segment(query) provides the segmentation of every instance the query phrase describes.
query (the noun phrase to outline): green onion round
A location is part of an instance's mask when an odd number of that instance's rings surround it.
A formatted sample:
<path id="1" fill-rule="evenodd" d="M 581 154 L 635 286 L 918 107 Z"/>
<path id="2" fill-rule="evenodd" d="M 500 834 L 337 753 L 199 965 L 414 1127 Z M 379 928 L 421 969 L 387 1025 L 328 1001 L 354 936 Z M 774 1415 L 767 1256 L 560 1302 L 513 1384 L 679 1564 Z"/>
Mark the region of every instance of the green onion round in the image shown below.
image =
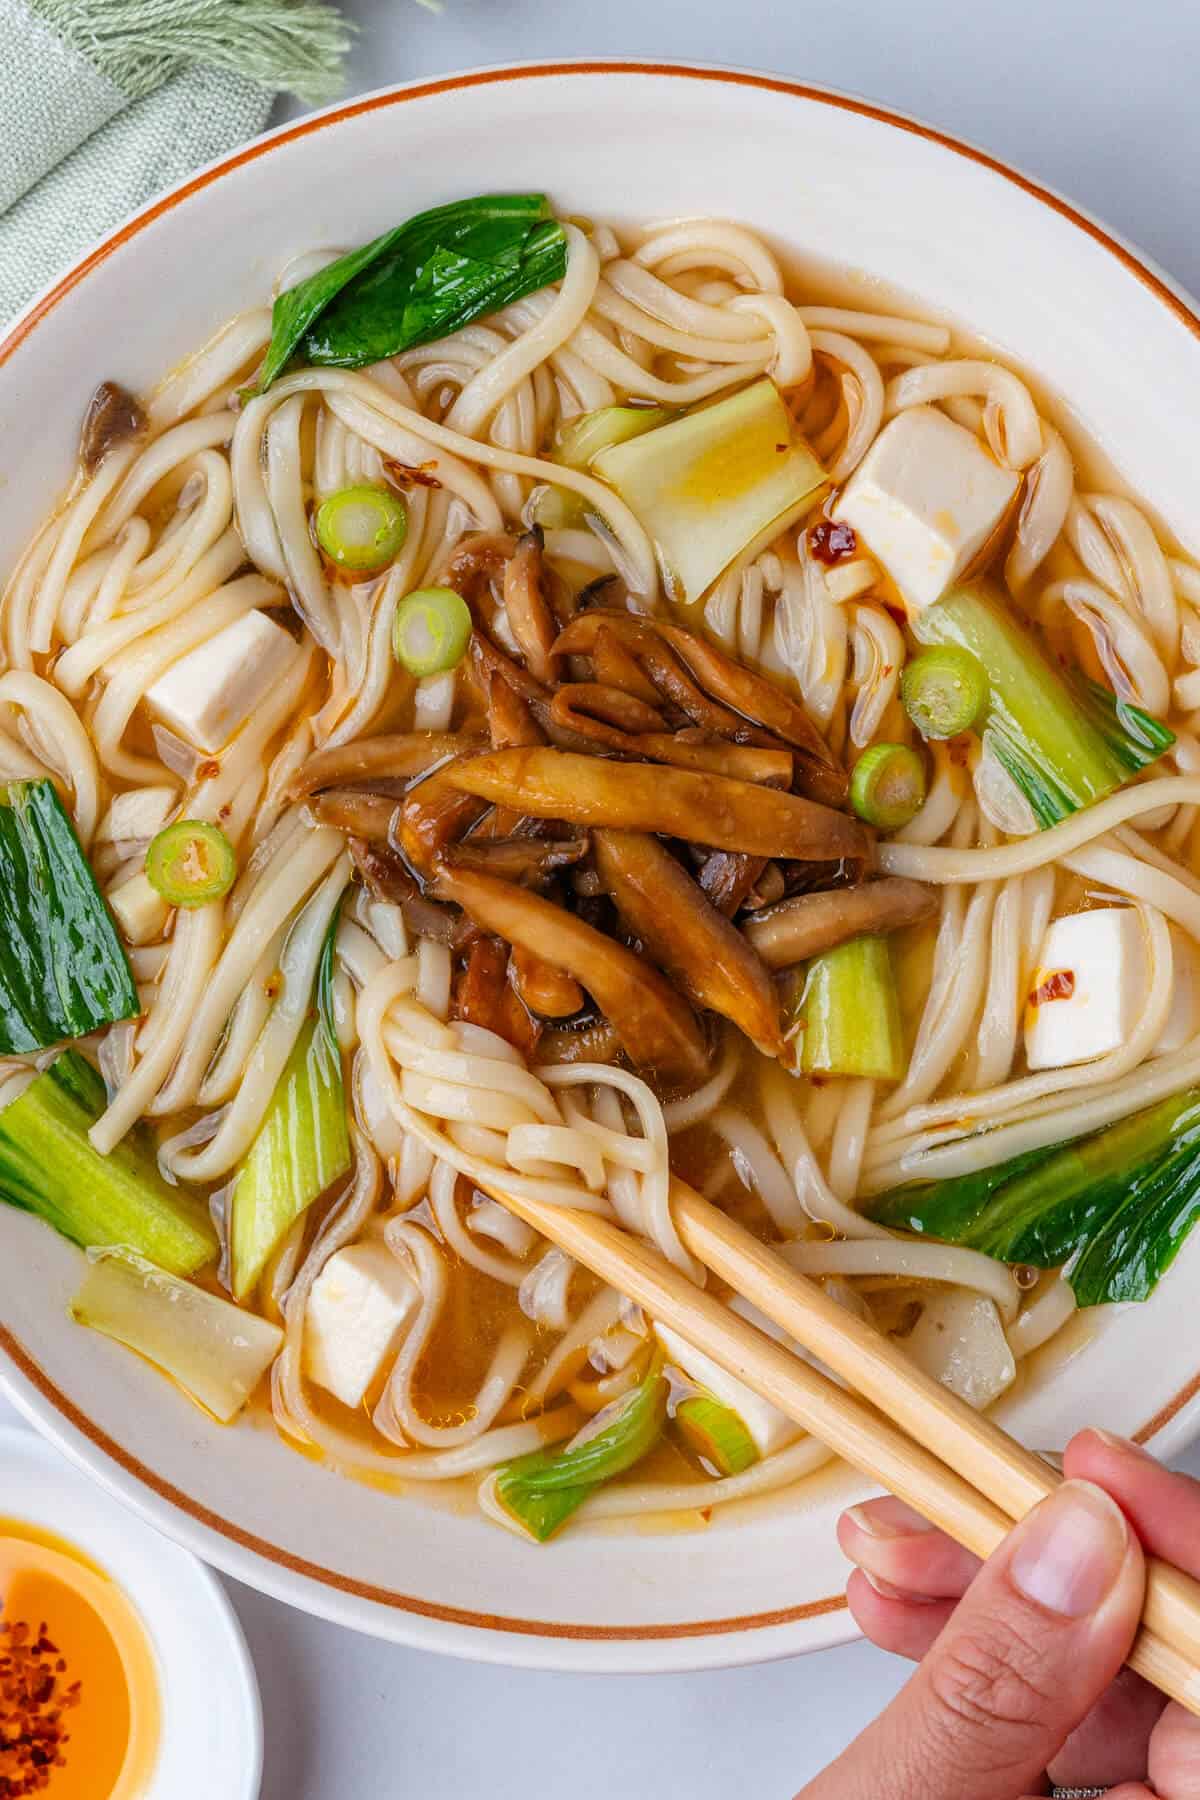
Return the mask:
<path id="1" fill-rule="evenodd" d="M 908 716 L 926 739 L 947 739 L 971 728 L 984 712 L 989 696 L 988 676 L 983 664 L 968 650 L 956 645 L 942 645 L 922 651 L 904 670 L 901 679 L 901 698 Z"/>
<path id="2" fill-rule="evenodd" d="M 405 541 L 408 526 L 407 509 L 401 498 L 386 488 L 362 485 L 348 488 L 328 496 L 317 510 L 315 524 L 317 539 L 323 551 L 338 567 L 357 572 L 371 572 L 394 562 Z"/>
<path id="3" fill-rule="evenodd" d="M 470 610 L 461 595 L 452 589 L 436 587 L 414 591 L 398 603 L 393 622 L 393 649 L 397 661 L 414 676 L 423 677 L 451 670 L 459 663 L 467 647 L 473 628 Z"/>
<path id="4" fill-rule="evenodd" d="M 198 907 L 221 898 L 233 884 L 237 871 L 237 862 L 233 847 L 223 832 L 212 824 L 195 820 L 181 820 L 167 827 L 153 839 L 147 851 L 145 871 L 150 884 L 171 906 Z"/>
<path id="5" fill-rule="evenodd" d="M 849 796 L 852 809 L 864 822 L 883 830 L 895 830 L 910 822 L 923 805 L 926 793 L 925 767 L 920 754 L 909 746 L 892 743 L 880 743 L 869 748 L 853 767 Z"/>

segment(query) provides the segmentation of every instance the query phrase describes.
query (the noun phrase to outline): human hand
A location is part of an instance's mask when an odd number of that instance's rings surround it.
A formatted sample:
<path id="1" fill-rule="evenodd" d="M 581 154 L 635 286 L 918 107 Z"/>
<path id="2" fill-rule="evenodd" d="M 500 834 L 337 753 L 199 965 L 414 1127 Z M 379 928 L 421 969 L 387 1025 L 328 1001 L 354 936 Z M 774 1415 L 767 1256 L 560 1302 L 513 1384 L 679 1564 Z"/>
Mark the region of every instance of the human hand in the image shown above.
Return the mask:
<path id="1" fill-rule="evenodd" d="M 1200 1577 L 1200 1483 L 1165 1471 L 1143 1450 L 1094 1430 L 1075 1437 L 1064 1456 L 1065 1486 L 1017 1526 L 985 1566 L 895 1499 L 881 1499 L 850 1509 L 839 1522 L 839 1542 L 856 1567 L 846 1590 L 854 1618 L 871 1642 L 921 1663 L 895 1702 L 796 1800 L 1011 1800 L 1047 1792 L 1048 1782 L 1067 1788 L 1109 1787 L 1109 1800 L 1200 1800 L 1200 1721 L 1122 1667 L 1139 1623 L 1144 1587 L 1143 1548 Z"/>

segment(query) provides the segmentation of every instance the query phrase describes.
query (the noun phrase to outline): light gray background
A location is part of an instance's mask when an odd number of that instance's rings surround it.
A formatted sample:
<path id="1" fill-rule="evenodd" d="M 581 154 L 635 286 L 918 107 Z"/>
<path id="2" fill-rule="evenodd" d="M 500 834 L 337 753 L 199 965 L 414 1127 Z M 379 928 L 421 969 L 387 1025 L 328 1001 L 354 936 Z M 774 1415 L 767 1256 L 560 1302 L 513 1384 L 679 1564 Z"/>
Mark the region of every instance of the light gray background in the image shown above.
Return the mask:
<path id="1" fill-rule="evenodd" d="M 351 66 L 352 91 L 479 64 L 538 57 L 624 55 L 735 62 L 854 90 L 972 139 L 1078 199 L 1149 251 L 1176 277 L 1200 293 L 1200 119 L 1189 74 L 1200 62 L 1200 8 L 1189 0 L 811 0 L 449 0 L 439 16 L 405 0 L 344 0 L 363 30 Z M 392 1648 L 315 1621 L 229 1583 L 259 1668 L 268 1730 L 264 1800 L 523 1800 L 532 1794 L 564 1800 L 723 1800 L 786 1800 L 886 1703 L 904 1680 L 905 1669 L 865 1645 L 756 1669 L 640 1679 L 555 1676 L 479 1667 Z"/>

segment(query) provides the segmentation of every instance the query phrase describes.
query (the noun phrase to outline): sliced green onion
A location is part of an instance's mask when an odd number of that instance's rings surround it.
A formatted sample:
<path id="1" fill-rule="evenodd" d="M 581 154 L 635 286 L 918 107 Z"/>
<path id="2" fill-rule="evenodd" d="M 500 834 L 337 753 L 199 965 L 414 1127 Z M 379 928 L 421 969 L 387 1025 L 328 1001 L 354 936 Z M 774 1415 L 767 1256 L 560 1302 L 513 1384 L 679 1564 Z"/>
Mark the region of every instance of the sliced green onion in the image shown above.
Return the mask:
<path id="1" fill-rule="evenodd" d="M 761 1459 L 759 1449 L 740 1415 L 708 1394 L 700 1393 L 682 1401 L 675 1410 L 674 1421 L 677 1429 L 691 1450 L 705 1463 L 716 1469 L 719 1475 L 725 1477 L 738 1474 Z"/>
<path id="2" fill-rule="evenodd" d="M 146 876 L 154 888 L 171 906 L 198 907 L 223 897 L 233 884 L 237 871 L 236 856 L 232 845 L 219 827 L 198 820 L 181 820 L 167 827 L 152 840 L 146 855 Z"/>
<path id="3" fill-rule="evenodd" d="M 386 488 L 363 485 L 347 488 L 327 497 L 317 510 L 315 524 L 318 542 L 328 557 L 339 567 L 358 572 L 375 571 L 394 561 L 405 541 L 408 525 L 407 510 L 403 500 Z"/>
<path id="4" fill-rule="evenodd" d="M 901 696 L 906 712 L 924 738 L 941 740 L 953 737 L 971 728 L 981 716 L 988 702 L 989 686 L 987 672 L 980 660 L 970 651 L 958 645 L 946 644 L 923 651 L 904 669 L 901 679 Z"/>
<path id="5" fill-rule="evenodd" d="M 453 669 L 460 661 L 468 645 L 473 628 L 470 610 L 461 595 L 452 589 L 436 587 L 414 591 L 398 603 L 393 621 L 393 649 L 397 661 L 415 677 L 424 677 Z"/>
<path id="6" fill-rule="evenodd" d="M 555 440 L 553 453 L 556 460 L 572 468 L 586 469 L 597 455 L 613 446 L 630 440 L 671 421 L 676 415 L 667 408 L 656 406 L 631 407 L 613 405 L 582 414 L 572 419 L 560 429 Z"/>
<path id="7" fill-rule="evenodd" d="M 602 1412 L 565 1449 L 537 1451 L 500 1466 L 491 1478 L 495 1500 L 532 1539 L 543 1543 L 555 1533 L 598 1485 L 630 1469 L 658 1443 L 665 1422 L 668 1393 L 663 1354 L 657 1351 L 639 1385 Z"/>
<path id="8" fill-rule="evenodd" d="M 800 1035 L 799 1064 L 802 1072 L 892 1081 L 900 1079 L 904 1069 L 903 1042 L 899 1004 L 887 939 L 863 934 L 821 954 L 808 965 L 793 1030 Z"/>
<path id="9" fill-rule="evenodd" d="M 544 531 L 579 529 L 586 525 L 586 508 L 581 496 L 563 487 L 548 484 L 538 487 L 534 492 L 529 516 L 532 524 L 539 526 Z"/>
<path id="10" fill-rule="evenodd" d="M 926 788 L 924 764 L 918 752 L 909 746 L 882 742 L 869 748 L 853 767 L 849 797 L 853 811 L 867 823 L 883 830 L 898 829 L 911 821 L 924 803 Z"/>

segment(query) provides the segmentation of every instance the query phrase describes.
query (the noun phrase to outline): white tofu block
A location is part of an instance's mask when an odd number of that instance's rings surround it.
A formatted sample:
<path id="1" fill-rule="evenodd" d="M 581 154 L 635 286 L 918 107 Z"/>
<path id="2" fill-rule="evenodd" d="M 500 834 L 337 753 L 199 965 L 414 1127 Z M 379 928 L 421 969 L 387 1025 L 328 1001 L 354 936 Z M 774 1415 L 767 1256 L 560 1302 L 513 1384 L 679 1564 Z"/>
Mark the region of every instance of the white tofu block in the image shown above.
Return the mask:
<path id="1" fill-rule="evenodd" d="M 126 942 L 133 945 L 149 944 L 161 937 L 166 925 L 170 909 L 166 901 L 153 887 L 144 872 L 138 872 L 107 893 L 106 898 Z"/>
<path id="2" fill-rule="evenodd" d="M 285 629 L 258 610 L 250 610 L 170 666 L 146 691 L 146 704 L 156 719 L 196 749 L 209 754 L 222 750 L 291 667 L 297 652 L 296 643 Z"/>
<path id="3" fill-rule="evenodd" d="M 1110 906 L 1052 921 L 1044 938 L 1025 1010 L 1025 1054 L 1031 1070 L 1069 1066 L 1101 1056 L 1123 1044 L 1136 1024 L 1149 981 L 1148 955 L 1140 923 L 1133 908 Z M 1152 1054 L 1158 1055 L 1179 1049 L 1200 1030 L 1200 945 L 1172 924 L 1172 999 L 1166 1022 Z M 1048 986 L 1070 987 L 1056 998 L 1047 994 L 1035 1007 L 1031 998 Z"/>
<path id="4" fill-rule="evenodd" d="M 836 505 L 835 516 L 851 526 L 862 543 L 891 576 L 911 612 L 917 612 L 935 601 L 968 569 L 1009 510 L 1020 484 L 1019 475 L 998 465 L 978 438 L 931 406 L 904 410 L 884 428 L 851 478 Z"/>
<path id="5" fill-rule="evenodd" d="M 364 1243 L 345 1248 L 331 1257 L 312 1287 L 306 1319 L 305 1358 L 307 1375 L 350 1408 L 358 1408 L 389 1357 L 396 1351 L 419 1303 L 419 1290 L 383 1243 Z"/>
<path id="6" fill-rule="evenodd" d="M 1055 919 L 1048 927 L 1031 980 L 1024 1021 L 1026 1059 L 1031 1070 L 1068 1066 L 1101 1057 L 1126 1042 L 1144 1000 L 1148 968 L 1142 928 L 1134 908 L 1108 907 Z"/>
<path id="7" fill-rule="evenodd" d="M 163 828 L 178 804 L 178 790 L 169 786 L 151 786 L 127 791 L 115 796 L 101 822 L 96 834 L 97 843 L 138 841 L 151 839 Z"/>
<path id="8" fill-rule="evenodd" d="M 763 1458 L 802 1436 L 802 1428 L 776 1407 L 762 1398 L 671 1329 L 655 1322 L 654 1330 L 670 1361 L 686 1376 L 741 1418 Z M 736 1312 L 777 1341 L 794 1351 L 800 1349 L 784 1332 L 749 1303 L 737 1296 L 730 1303 L 730 1310 Z"/>

